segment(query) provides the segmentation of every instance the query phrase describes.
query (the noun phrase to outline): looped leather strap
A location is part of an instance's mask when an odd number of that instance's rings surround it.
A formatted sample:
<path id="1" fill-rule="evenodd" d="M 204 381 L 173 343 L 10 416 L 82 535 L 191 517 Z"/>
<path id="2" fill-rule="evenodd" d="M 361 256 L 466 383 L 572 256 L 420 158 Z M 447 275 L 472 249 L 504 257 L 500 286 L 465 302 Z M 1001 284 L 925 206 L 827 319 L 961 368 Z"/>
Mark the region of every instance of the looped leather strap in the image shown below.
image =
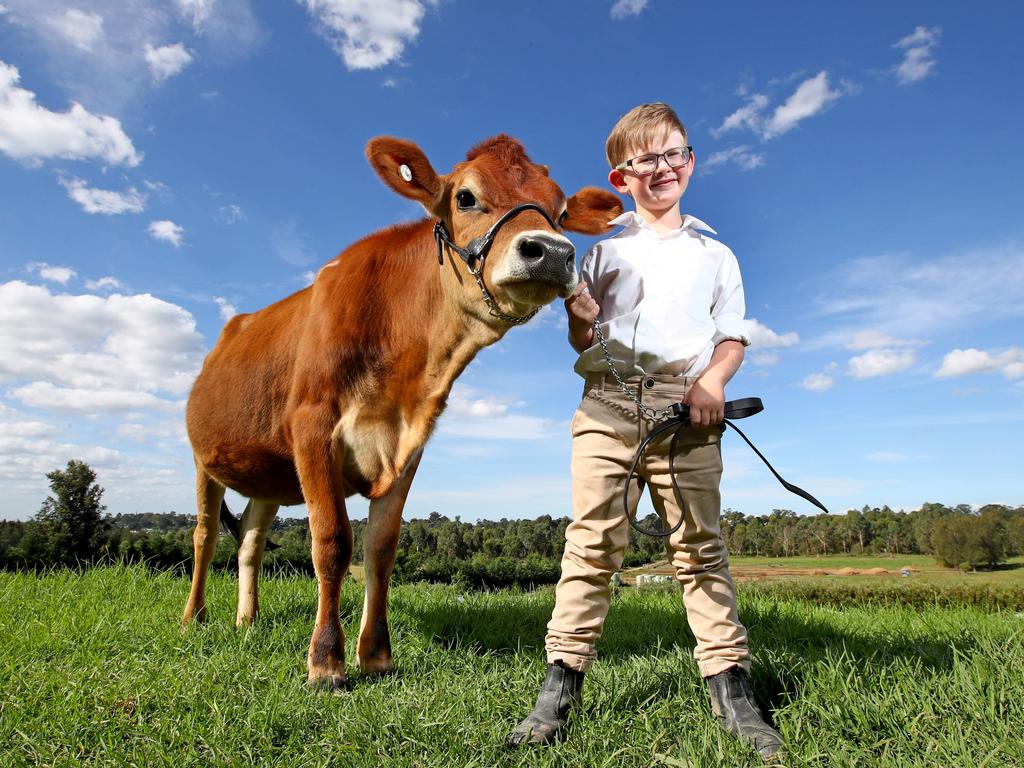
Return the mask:
<path id="1" fill-rule="evenodd" d="M 676 447 L 681 436 L 690 424 L 690 408 L 688 404 L 677 403 L 672 406 L 673 416 L 656 423 L 639 446 L 634 456 L 627 478 L 623 496 L 623 509 L 630 526 L 640 534 L 657 537 L 666 537 L 679 530 L 685 518 L 685 504 L 676 478 L 675 465 Z M 674 494 L 680 513 L 679 521 L 670 529 L 653 531 L 645 529 L 638 525 L 629 508 L 629 491 L 638 466 L 648 446 L 674 428 L 669 449 L 669 471 Z M 828 509 L 808 492 L 790 483 L 783 478 L 732 420 L 746 418 L 761 412 L 765 408 L 760 398 L 752 397 L 725 402 L 724 407 L 724 423 L 737 432 L 764 463 L 785 489 L 803 498 L 828 514 Z M 645 481 L 637 476 L 638 489 L 642 492 Z"/>

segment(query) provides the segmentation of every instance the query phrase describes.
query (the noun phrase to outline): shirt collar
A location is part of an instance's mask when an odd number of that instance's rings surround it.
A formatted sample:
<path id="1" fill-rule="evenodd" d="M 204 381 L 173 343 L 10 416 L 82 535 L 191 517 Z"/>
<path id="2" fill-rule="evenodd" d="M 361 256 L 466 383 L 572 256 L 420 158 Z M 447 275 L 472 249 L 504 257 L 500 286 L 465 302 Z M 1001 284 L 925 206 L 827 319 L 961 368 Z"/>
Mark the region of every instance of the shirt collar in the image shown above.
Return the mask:
<path id="1" fill-rule="evenodd" d="M 653 227 L 640 215 L 634 211 L 628 211 L 608 222 L 613 226 L 620 226 L 631 228 L 647 229 L 653 232 Z M 687 214 L 683 216 L 682 223 L 679 231 L 690 229 L 707 231 L 712 234 L 718 233 L 706 223 L 695 217 Z"/>

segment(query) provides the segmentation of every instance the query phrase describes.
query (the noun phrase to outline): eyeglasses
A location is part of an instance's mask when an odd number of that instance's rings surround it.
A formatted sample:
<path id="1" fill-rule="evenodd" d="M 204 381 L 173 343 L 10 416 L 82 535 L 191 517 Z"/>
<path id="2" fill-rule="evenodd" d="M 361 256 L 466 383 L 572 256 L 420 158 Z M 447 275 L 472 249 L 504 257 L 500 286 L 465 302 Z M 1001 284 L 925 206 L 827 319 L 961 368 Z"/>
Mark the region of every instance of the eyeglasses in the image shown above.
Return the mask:
<path id="1" fill-rule="evenodd" d="M 670 149 L 662 153 L 654 153 L 644 154 L 625 161 L 614 167 L 618 170 L 630 169 L 639 176 L 645 176 L 654 173 L 657 169 L 659 159 L 663 158 L 670 168 L 677 168 L 688 164 L 692 156 L 692 146 L 684 146 Z"/>

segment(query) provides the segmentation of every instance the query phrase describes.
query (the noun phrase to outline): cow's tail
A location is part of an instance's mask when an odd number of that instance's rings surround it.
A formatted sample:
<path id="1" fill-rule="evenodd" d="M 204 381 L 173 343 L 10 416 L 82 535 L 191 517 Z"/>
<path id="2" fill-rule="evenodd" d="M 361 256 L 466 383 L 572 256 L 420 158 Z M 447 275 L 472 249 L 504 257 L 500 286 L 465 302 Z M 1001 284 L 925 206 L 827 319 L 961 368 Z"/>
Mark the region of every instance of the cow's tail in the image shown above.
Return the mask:
<path id="1" fill-rule="evenodd" d="M 229 534 L 239 543 L 241 535 L 239 521 L 230 510 L 225 501 L 222 500 L 220 511 L 220 523 Z M 279 548 L 280 545 L 268 539 L 265 543 L 265 550 L 273 550 Z M 252 504 L 251 499 L 247 504 Z"/>

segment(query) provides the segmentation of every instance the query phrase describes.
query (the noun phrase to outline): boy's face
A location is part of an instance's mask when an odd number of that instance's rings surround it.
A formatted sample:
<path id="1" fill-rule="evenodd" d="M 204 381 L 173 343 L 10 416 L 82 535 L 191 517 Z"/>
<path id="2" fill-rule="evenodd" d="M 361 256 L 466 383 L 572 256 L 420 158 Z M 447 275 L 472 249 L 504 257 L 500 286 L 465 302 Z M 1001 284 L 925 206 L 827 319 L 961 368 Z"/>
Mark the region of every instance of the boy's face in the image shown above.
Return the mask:
<path id="1" fill-rule="evenodd" d="M 631 195 L 640 213 L 648 212 L 656 216 L 676 206 L 683 195 L 695 167 L 695 159 L 692 155 L 687 163 L 676 168 L 671 168 L 663 157 L 659 158 L 654 172 L 647 175 L 641 175 L 629 168 L 611 170 L 608 177 L 611 184 L 619 193 Z M 679 129 L 675 129 L 661 139 L 652 142 L 647 146 L 638 148 L 630 154 L 630 158 L 645 154 L 661 154 L 670 149 L 686 146 L 686 142 Z"/>

